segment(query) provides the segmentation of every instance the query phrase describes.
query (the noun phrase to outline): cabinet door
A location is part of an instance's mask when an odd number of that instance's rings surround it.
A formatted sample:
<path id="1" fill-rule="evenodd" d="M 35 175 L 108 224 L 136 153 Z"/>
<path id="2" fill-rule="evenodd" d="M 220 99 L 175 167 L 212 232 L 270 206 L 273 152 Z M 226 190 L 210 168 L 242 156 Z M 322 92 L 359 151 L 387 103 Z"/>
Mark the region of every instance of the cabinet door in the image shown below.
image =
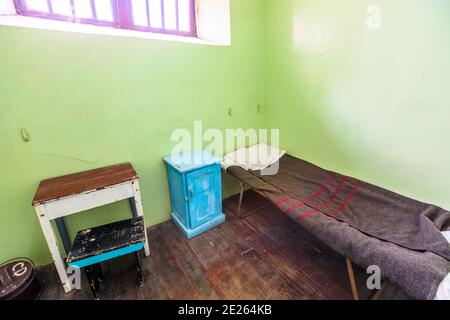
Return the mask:
<path id="1" fill-rule="evenodd" d="M 184 174 L 181 173 L 175 170 L 170 166 L 168 166 L 168 170 L 170 189 L 170 193 L 172 208 L 172 212 L 181 220 L 184 225 L 189 226 L 189 221 L 188 208 L 187 203 L 188 199 L 186 191 L 186 183 Z"/>
<path id="2" fill-rule="evenodd" d="M 190 228 L 195 228 L 203 224 L 216 215 L 221 213 L 222 210 L 221 205 L 222 201 L 221 196 L 221 174 L 219 165 L 212 165 L 190 173 L 187 176 L 187 185 L 189 201 Z"/>

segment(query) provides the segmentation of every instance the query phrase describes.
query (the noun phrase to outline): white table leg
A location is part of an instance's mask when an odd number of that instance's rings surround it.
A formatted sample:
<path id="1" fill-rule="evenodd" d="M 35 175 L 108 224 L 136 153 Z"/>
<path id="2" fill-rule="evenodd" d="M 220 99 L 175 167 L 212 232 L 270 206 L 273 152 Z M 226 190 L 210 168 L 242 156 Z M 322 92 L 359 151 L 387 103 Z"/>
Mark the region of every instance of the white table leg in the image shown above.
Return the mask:
<path id="1" fill-rule="evenodd" d="M 133 186 L 134 202 L 137 216 L 142 217 L 144 218 L 144 224 L 145 226 L 145 221 L 142 203 L 139 182 L 138 180 L 134 180 L 132 184 Z M 145 251 L 145 255 L 148 256 L 150 255 L 147 233 L 145 229 L 145 248 L 144 246 Z"/>
<path id="2" fill-rule="evenodd" d="M 62 284 L 63 284 L 66 294 L 72 290 L 72 286 L 68 278 L 66 270 L 65 264 L 61 255 L 53 229 L 50 221 L 47 217 L 44 206 L 40 205 L 35 207 L 35 210 L 39 219 L 39 221 L 49 248 L 59 276 Z"/>

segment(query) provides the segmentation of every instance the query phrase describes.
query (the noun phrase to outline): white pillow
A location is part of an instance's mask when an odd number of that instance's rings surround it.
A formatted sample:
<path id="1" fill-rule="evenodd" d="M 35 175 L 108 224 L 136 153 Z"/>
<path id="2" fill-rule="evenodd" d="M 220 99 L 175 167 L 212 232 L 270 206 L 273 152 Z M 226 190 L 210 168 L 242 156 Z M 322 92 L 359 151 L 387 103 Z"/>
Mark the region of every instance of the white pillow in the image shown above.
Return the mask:
<path id="1" fill-rule="evenodd" d="M 262 170 L 268 167 L 279 160 L 286 152 L 285 150 L 281 150 L 275 147 L 268 145 L 264 143 L 261 143 L 248 148 L 249 159 L 248 157 L 248 167 L 252 170 Z"/>
<path id="2" fill-rule="evenodd" d="M 238 166 L 243 168 L 248 171 L 248 167 L 246 165 L 246 159 L 247 149 L 245 148 L 241 148 L 237 150 L 228 154 L 224 157 L 222 162 L 222 166 L 225 170 L 232 166 Z"/>
<path id="3" fill-rule="evenodd" d="M 237 166 L 241 167 L 246 170 L 252 170 L 256 171 L 265 169 L 273 164 L 279 160 L 286 152 L 285 150 L 281 150 L 275 147 L 268 145 L 264 143 L 260 143 L 248 148 L 241 148 L 225 156 L 222 165 L 226 169 L 231 166 Z"/>

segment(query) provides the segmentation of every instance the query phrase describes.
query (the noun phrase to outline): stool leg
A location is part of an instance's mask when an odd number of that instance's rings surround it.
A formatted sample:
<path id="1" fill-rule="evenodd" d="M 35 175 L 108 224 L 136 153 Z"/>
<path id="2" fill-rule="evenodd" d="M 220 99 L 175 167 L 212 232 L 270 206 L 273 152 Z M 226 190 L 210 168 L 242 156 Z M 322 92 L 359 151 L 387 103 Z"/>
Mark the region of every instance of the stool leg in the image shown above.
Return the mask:
<path id="1" fill-rule="evenodd" d="M 141 268 L 140 261 L 139 253 L 137 252 L 135 252 L 136 269 L 138 274 L 138 284 L 141 288 L 143 286 L 143 282 L 144 282 Z"/>
<path id="2" fill-rule="evenodd" d="M 87 277 L 90 288 L 94 296 L 95 300 L 100 300 L 100 296 L 99 289 L 100 286 L 99 281 L 92 266 L 89 266 L 85 268 L 85 272 Z"/>

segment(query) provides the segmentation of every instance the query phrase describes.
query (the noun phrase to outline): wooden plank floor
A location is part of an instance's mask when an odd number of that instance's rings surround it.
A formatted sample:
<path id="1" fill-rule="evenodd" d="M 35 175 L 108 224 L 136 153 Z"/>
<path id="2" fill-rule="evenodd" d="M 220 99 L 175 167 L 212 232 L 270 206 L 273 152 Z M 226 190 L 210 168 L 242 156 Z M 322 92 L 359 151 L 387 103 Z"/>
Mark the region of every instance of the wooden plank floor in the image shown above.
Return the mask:
<path id="1" fill-rule="evenodd" d="M 104 263 L 103 299 L 291 299 L 295 300 L 314 299 L 352 299 L 345 267 L 345 260 L 308 234 L 284 215 L 275 207 L 251 191 L 247 191 L 244 197 L 243 219 L 238 219 L 235 214 L 237 203 L 237 196 L 224 200 L 224 210 L 227 217 L 226 223 L 191 240 L 186 240 L 171 221 L 149 228 L 148 233 L 151 255 L 143 260 L 143 270 L 145 282 L 142 288 L 137 286 L 133 256 L 126 256 Z M 93 299 L 83 274 L 82 289 L 65 295 L 52 265 L 38 269 L 38 275 L 46 286 L 40 299 Z M 409 299 L 401 290 L 391 285 L 382 296 L 382 299 Z M 370 293 L 365 287 L 365 273 L 361 268 L 354 268 L 362 297 L 368 297 Z"/>

